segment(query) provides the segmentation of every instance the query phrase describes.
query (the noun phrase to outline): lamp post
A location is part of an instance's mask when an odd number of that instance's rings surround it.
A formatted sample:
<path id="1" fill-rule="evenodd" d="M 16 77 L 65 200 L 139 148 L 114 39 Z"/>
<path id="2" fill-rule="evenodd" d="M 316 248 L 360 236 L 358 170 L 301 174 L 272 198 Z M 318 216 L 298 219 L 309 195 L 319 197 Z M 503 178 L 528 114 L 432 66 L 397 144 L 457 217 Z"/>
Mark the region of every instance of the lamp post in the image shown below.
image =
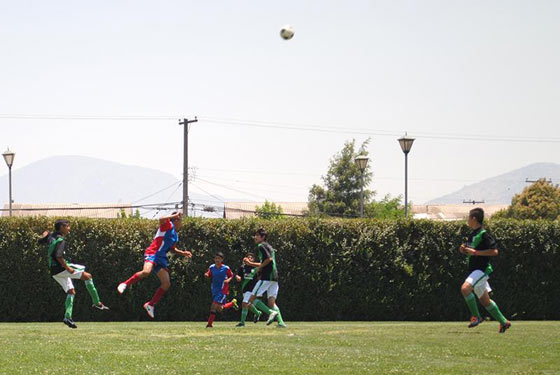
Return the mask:
<path id="1" fill-rule="evenodd" d="M 404 200 L 405 206 L 405 217 L 408 217 L 408 210 L 407 189 L 407 156 L 411 149 L 413 143 L 415 139 L 407 137 L 405 132 L 405 136 L 399 139 L 398 140 L 399 143 L 402 150 L 405 155 L 405 202 Z"/>
<path id="2" fill-rule="evenodd" d="M 12 184 L 11 169 L 15 155 L 15 153 L 9 150 L 9 148 L 2 154 L 7 165 L 9 169 L 9 215 L 11 218 L 12 214 Z"/>
<path id="3" fill-rule="evenodd" d="M 361 183 L 360 204 L 360 217 L 363 218 L 363 211 L 364 189 L 364 175 L 367 165 L 368 161 L 368 157 L 363 155 L 360 155 L 355 158 L 355 161 L 359 168 L 361 172 Z"/>

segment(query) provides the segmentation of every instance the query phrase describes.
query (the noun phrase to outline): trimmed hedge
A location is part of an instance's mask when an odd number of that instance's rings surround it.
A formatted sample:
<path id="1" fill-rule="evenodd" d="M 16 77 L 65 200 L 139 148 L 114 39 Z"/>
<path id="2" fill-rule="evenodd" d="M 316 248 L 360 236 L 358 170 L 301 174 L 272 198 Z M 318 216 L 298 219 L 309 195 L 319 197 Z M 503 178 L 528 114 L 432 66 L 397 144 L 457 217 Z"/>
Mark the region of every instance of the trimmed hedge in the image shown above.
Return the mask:
<path id="1" fill-rule="evenodd" d="M 268 230 L 270 243 L 277 249 L 280 278 L 279 304 L 287 320 L 465 320 L 469 315 L 459 289 L 467 273 L 465 257 L 457 252 L 459 244 L 464 242 L 469 230 L 462 222 L 347 220 L 290 219 L 286 220 L 233 220 L 189 218 L 183 221 L 178 248 L 195 250 L 191 262 L 169 261 L 172 287 L 156 309 L 157 320 L 206 320 L 211 298 L 209 282 L 203 276 L 216 251 L 223 251 L 232 270 L 239 266 L 244 252 L 256 249 L 251 235 L 261 225 Z M 141 268 L 143 251 L 150 244 L 157 227 L 157 221 L 126 219 L 104 220 L 71 218 L 71 232 L 67 239 L 67 256 L 74 262 L 86 265 L 94 280 L 103 302 L 112 308 L 108 313 L 91 309 L 91 301 L 82 281 L 77 281 L 74 314 L 77 321 L 148 320 L 141 304 L 150 299 L 158 284 L 157 278 L 152 275 L 118 297 L 116 286 Z M 487 228 L 498 240 L 500 255 L 492 260 L 494 270 L 490 282 L 494 290 L 493 296 L 506 316 L 516 319 L 560 319 L 560 300 L 557 288 L 560 277 L 560 222 L 499 220 L 491 222 Z M 38 233 L 53 227 L 54 218 L 1 218 L 0 223 L 0 316 L 2 321 L 59 321 L 63 315 L 64 294 L 61 288 L 48 274 L 46 248 L 37 244 Z M 239 314 L 229 313 L 219 319 L 237 319 Z"/>

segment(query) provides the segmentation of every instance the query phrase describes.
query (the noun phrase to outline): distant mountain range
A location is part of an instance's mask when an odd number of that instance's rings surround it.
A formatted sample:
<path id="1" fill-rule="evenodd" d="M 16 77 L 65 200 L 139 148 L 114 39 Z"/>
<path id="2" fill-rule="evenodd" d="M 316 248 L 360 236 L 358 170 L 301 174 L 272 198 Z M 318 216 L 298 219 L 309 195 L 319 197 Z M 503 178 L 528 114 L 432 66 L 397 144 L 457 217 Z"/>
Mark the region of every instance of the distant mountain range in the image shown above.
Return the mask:
<path id="1" fill-rule="evenodd" d="M 142 204 L 172 202 L 182 201 L 182 190 L 179 180 L 171 174 L 157 170 L 136 166 L 126 165 L 94 158 L 79 156 L 57 156 L 44 159 L 12 171 L 13 179 L 13 200 L 18 203 L 135 203 Z M 552 179 L 554 183 L 560 183 L 560 165 L 552 163 L 536 163 L 465 187 L 457 191 L 430 201 L 426 204 L 456 204 L 466 200 L 483 201 L 488 204 L 509 204 L 513 195 L 520 192 L 527 186 L 526 178 L 533 180 L 543 177 Z M 217 195 L 221 200 L 208 196 L 191 192 L 190 197 L 192 201 L 222 207 L 224 201 L 235 201 L 240 199 L 225 198 Z M 8 173 L 0 177 L 0 204 L 8 204 Z M 146 216 L 153 216 L 143 211 Z"/>
<path id="2" fill-rule="evenodd" d="M 513 196 L 521 191 L 529 185 L 526 180 L 536 180 L 540 178 L 544 178 L 551 179 L 554 184 L 560 183 L 560 165 L 553 163 L 535 163 L 519 169 L 466 186 L 457 191 L 432 200 L 425 204 L 456 204 L 468 200 L 483 201 L 487 204 L 510 204 Z"/>
<path id="3" fill-rule="evenodd" d="M 182 187 L 179 180 L 171 174 L 157 170 L 136 166 L 126 165 L 94 158 L 79 156 L 55 156 L 38 161 L 21 168 L 12 171 L 14 201 L 20 203 L 136 203 L 140 204 L 174 202 L 182 200 Z M 8 174 L 0 176 L 0 201 L 2 205 L 8 203 Z M 213 198 L 194 193 L 189 193 L 191 200 L 207 202 Z"/>

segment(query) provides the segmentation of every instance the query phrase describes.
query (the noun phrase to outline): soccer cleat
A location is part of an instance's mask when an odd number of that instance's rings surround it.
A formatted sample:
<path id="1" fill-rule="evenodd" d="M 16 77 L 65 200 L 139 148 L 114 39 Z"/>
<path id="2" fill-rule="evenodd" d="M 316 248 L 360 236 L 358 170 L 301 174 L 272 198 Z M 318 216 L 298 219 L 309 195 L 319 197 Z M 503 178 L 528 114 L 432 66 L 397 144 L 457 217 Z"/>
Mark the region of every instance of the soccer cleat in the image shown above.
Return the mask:
<path id="1" fill-rule="evenodd" d="M 105 306 L 102 302 L 98 302 L 100 303 L 96 305 L 92 305 L 92 307 L 93 307 L 100 310 L 109 310 L 109 307 Z"/>
<path id="2" fill-rule="evenodd" d="M 470 325 L 469 323 L 468 328 L 472 328 L 478 326 L 481 322 L 482 324 L 483 320 L 482 318 L 473 316 L 472 318 L 471 316 Z"/>
<path id="3" fill-rule="evenodd" d="M 266 325 L 268 325 L 272 324 L 277 317 L 278 316 L 278 312 L 274 311 L 271 311 L 271 312 L 266 323 Z"/>
<path id="4" fill-rule="evenodd" d="M 241 322 L 240 322 L 234 327 L 245 327 L 245 324 Z"/>
<path id="5" fill-rule="evenodd" d="M 213 326 L 212 325 L 208 325 L 207 323 L 206 328 L 213 328 Z"/>
<path id="6" fill-rule="evenodd" d="M 239 310 L 239 305 L 238 307 L 237 299 L 233 298 L 235 299 L 232 299 L 231 304 L 232 302 L 233 307 L 236 311 Z"/>
<path id="7" fill-rule="evenodd" d="M 72 319 L 68 318 L 64 318 L 63 321 L 63 323 L 67 325 L 69 327 L 73 329 L 76 329 L 77 327 L 78 326 L 74 323 Z"/>
<path id="8" fill-rule="evenodd" d="M 253 319 L 253 321 L 255 324 L 258 323 L 259 320 L 262 314 L 262 312 L 257 313 L 259 314 L 254 314 Z"/>
<path id="9" fill-rule="evenodd" d="M 510 321 L 507 321 L 506 324 L 502 325 L 501 323 L 500 326 L 499 333 L 503 333 L 508 329 L 512 326 L 511 325 Z"/>
<path id="10" fill-rule="evenodd" d="M 282 323 L 281 325 L 280 322 L 277 326 L 277 328 L 287 328 L 286 324 Z"/>
<path id="11" fill-rule="evenodd" d="M 154 306 L 150 305 L 149 302 L 146 302 L 143 306 L 147 313 L 150 318 L 154 319 L 155 313 L 154 315 L 154 310 L 155 310 Z"/>
<path id="12" fill-rule="evenodd" d="M 120 283 L 117 288 L 117 290 L 119 294 L 123 294 L 127 287 L 127 284 L 125 283 Z"/>

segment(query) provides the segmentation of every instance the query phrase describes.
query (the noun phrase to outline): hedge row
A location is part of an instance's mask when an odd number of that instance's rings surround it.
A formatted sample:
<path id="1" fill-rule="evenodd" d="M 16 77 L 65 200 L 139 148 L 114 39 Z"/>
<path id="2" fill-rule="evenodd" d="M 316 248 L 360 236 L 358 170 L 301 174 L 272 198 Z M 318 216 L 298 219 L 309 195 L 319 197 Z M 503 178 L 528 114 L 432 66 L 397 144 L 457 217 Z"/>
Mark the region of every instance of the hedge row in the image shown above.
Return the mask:
<path id="1" fill-rule="evenodd" d="M 180 233 L 179 249 L 194 249 L 193 259 L 186 263 L 170 260 L 172 287 L 156 309 L 157 320 L 205 320 L 211 300 L 209 282 L 203 276 L 216 251 L 225 252 L 227 265 L 238 267 L 244 253 L 255 248 L 251 235 L 261 226 L 268 230 L 270 243 L 276 248 L 280 275 L 280 292 L 278 301 L 286 320 L 463 320 L 469 315 L 459 289 L 466 275 L 465 258 L 456 251 L 470 230 L 460 222 L 348 220 L 311 220 L 301 219 L 268 221 L 256 220 L 186 219 Z M 116 286 L 142 267 L 142 253 L 151 241 L 158 223 L 150 220 L 117 219 L 113 220 L 71 219 L 71 232 L 67 239 L 67 255 L 74 262 L 86 265 L 94 280 L 103 302 L 112 308 L 109 312 L 94 311 L 83 282 L 75 282 L 77 294 L 73 316 L 79 321 L 127 320 L 147 320 L 141 305 L 149 299 L 159 284 L 154 275 L 118 296 Z M 487 229 L 498 239 L 500 256 L 492 260 L 495 272 L 491 277 L 493 297 L 507 316 L 519 319 L 560 319 L 558 285 L 560 278 L 560 222 L 516 221 L 503 220 L 491 222 Z M 53 218 L 2 218 L 0 223 L 0 316 L 2 321 L 58 321 L 63 316 L 63 290 L 49 275 L 45 248 L 37 244 L 38 234 L 53 225 Z M 239 314 L 229 313 L 222 319 L 237 319 Z"/>

